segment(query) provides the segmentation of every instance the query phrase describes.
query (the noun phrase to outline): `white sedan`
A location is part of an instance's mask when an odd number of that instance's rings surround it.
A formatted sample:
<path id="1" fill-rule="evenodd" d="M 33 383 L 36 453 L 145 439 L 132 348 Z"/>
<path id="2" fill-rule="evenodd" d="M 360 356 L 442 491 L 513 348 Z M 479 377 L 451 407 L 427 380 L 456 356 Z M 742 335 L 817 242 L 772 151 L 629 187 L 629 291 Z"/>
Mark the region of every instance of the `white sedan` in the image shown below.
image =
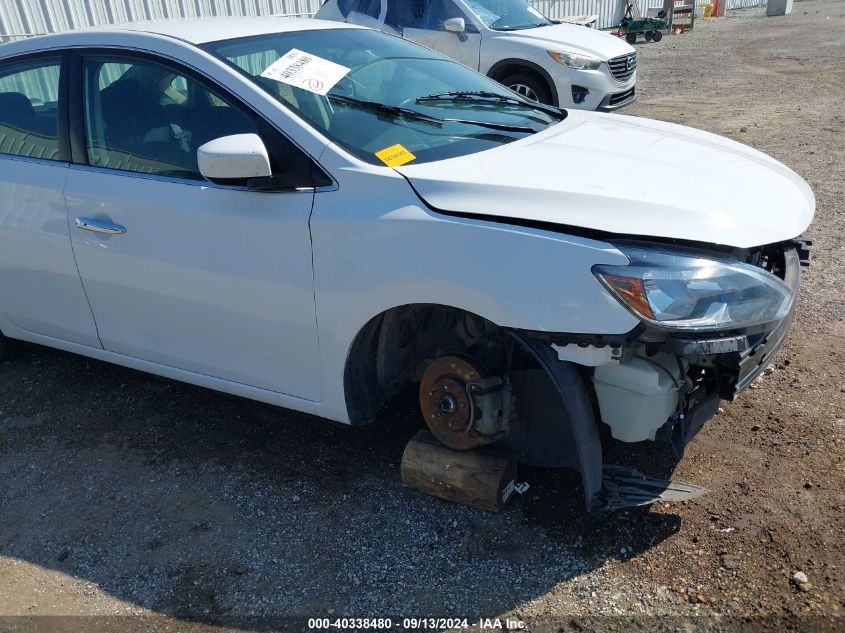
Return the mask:
<path id="1" fill-rule="evenodd" d="M 643 503 L 660 494 L 602 463 L 602 441 L 664 441 L 679 451 L 724 398 L 734 398 L 770 361 L 789 328 L 805 245 L 798 237 L 812 220 L 815 199 L 806 183 L 783 165 L 752 149 L 714 135 L 656 121 L 559 109 L 520 99 L 490 79 L 412 42 L 369 29 L 313 20 L 263 18 L 150 23 L 48 36 L 0 46 L 0 329 L 5 338 L 29 341 L 351 424 L 371 423 L 384 403 L 399 391 L 418 384 L 421 413 L 434 435 L 449 447 L 466 450 L 496 441 L 530 464 L 574 467 L 580 472 L 589 509 Z M 635 181 L 631 167 L 654 178 Z"/>

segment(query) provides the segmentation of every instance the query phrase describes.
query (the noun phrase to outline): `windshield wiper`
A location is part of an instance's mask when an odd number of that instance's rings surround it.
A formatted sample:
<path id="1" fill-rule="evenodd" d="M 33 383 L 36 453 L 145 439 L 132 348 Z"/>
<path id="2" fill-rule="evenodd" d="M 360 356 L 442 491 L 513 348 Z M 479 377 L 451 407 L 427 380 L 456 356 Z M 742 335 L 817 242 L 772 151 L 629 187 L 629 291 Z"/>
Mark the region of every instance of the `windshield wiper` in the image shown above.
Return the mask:
<path id="1" fill-rule="evenodd" d="M 535 133 L 539 131 L 529 126 L 522 126 L 503 123 L 453 118 L 438 118 L 412 109 L 369 101 L 339 95 L 327 94 L 328 98 L 347 104 L 380 112 L 392 116 L 418 120 L 442 126 L 447 123 L 456 123 L 480 126 L 501 131 L 506 131 L 530 133 Z"/>
<path id="2" fill-rule="evenodd" d="M 362 108 L 374 110 L 380 112 L 397 117 L 403 117 L 422 121 L 438 125 L 442 125 L 445 120 L 412 109 L 396 106 L 339 95 L 333 94 L 328 94 L 327 97 L 332 100 Z"/>
<path id="3" fill-rule="evenodd" d="M 552 25 L 551 21 L 549 24 L 532 24 L 512 26 L 500 27 L 491 27 L 495 30 L 503 32 L 512 31 L 525 30 L 547 26 Z"/>
<path id="4" fill-rule="evenodd" d="M 558 117 L 565 113 L 561 109 L 536 102 L 530 102 L 519 98 L 488 91 L 450 91 L 452 92 L 436 93 L 420 97 L 416 99 L 416 103 L 423 103 L 433 101 L 441 101 L 487 103 L 493 105 L 503 103 L 538 110 Z"/>

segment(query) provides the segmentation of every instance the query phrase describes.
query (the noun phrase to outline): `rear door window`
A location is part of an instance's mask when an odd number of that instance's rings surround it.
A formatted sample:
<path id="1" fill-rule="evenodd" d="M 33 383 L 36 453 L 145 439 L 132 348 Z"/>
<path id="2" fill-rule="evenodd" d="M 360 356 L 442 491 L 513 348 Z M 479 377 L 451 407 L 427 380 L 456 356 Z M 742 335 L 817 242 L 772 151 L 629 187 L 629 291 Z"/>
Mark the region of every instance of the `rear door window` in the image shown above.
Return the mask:
<path id="1" fill-rule="evenodd" d="M 58 117 L 61 58 L 41 59 L 0 66 L 0 154 L 52 160 L 59 160 Z"/>

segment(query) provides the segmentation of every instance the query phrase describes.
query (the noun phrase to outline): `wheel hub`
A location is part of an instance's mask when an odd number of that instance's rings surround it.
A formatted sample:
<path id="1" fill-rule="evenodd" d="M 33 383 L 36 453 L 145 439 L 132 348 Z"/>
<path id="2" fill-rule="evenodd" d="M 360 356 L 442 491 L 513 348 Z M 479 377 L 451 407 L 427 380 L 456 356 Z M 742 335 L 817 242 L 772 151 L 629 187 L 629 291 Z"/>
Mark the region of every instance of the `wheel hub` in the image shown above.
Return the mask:
<path id="1" fill-rule="evenodd" d="M 420 406 L 427 425 L 436 438 L 451 449 L 466 450 L 485 444 L 488 440 L 474 432 L 472 427 L 475 413 L 472 400 L 467 391 L 467 383 L 483 378 L 481 371 L 467 359 L 456 356 L 443 356 L 433 361 L 424 372 L 420 385 Z"/>
<path id="2" fill-rule="evenodd" d="M 445 395 L 441 401 L 440 405 L 440 409 L 441 413 L 450 415 L 454 414 L 457 408 L 457 403 L 454 397 L 450 395 Z"/>

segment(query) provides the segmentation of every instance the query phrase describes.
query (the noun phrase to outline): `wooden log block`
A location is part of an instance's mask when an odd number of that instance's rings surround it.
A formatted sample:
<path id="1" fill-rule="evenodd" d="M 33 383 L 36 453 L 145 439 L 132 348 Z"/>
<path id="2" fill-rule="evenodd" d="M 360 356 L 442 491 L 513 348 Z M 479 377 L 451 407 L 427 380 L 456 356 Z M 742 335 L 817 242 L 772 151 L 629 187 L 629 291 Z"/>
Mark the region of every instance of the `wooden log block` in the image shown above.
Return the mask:
<path id="1" fill-rule="evenodd" d="M 517 460 L 515 456 L 500 452 L 491 446 L 467 451 L 457 451 L 444 446 L 427 429 L 419 432 L 409 441 L 403 454 L 401 465 L 402 480 L 405 486 L 450 501 L 489 511 L 498 511 L 502 509 L 513 492 L 516 478 Z"/>

